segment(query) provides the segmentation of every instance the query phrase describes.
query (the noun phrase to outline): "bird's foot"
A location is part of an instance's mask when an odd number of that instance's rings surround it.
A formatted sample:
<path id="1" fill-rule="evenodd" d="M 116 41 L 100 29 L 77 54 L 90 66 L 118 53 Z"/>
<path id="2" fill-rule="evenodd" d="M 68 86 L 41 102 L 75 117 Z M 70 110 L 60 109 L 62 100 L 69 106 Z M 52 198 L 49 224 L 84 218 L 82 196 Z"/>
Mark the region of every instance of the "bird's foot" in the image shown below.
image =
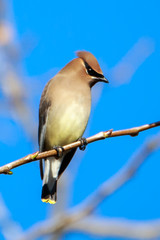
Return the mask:
<path id="1" fill-rule="evenodd" d="M 64 148 L 60 146 L 56 146 L 52 148 L 57 151 L 57 155 L 55 157 L 58 159 L 62 157 L 63 156 Z"/>
<path id="2" fill-rule="evenodd" d="M 88 143 L 86 139 L 87 138 L 81 138 L 77 139 L 81 142 L 81 146 L 79 146 L 79 149 L 83 151 L 85 150 Z"/>

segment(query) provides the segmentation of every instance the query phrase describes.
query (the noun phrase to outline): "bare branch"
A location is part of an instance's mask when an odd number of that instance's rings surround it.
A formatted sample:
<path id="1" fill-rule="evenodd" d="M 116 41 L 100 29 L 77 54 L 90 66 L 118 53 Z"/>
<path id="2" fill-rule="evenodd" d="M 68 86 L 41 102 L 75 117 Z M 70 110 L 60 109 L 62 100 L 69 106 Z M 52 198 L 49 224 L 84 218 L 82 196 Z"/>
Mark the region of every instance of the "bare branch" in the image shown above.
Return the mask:
<path id="1" fill-rule="evenodd" d="M 46 235 L 55 234 L 60 231 L 69 232 L 81 232 L 94 235 L 100 237 L 118 237 L 134 239 L 145 239 L 160 238 L 160 220 L 140 221 L 132 220 L 117 218 L 106 218 L 98 217 L 94 216 L 88 217 L 76 223 L 72 217 L 64 218 L 63 217 L 57 221 L 47 221 L 41 222 L 37 224 L 23 235 L 17 239 L 20 240 L 33 240 Z"/>
<path id="2" fill-rule="evenodd" d="M 86 139 L 88 143 L 91 143 L 96 141 L 101 140 L 112 137 L 124 136 L 125 135 L 136 136 L 142 131 L 159 126 L 160 126 L 160 121 L 140 126 L 131 128 L 128 129 L 115 131 L 111 130 L 101 132 Z M 0 174 L 12 174 L 12 172 L 10 170 L 17 167 L 31 162 L 36 161 L 40 159 L 43 159 L 48 157 L 57 155 L 57 151 L 53 149 L 53 150 L 48 151 L 40 153 L 39 152 L 39 151 L 36 152 L 28 155 L 20 159 L 16 160 L 1 167 L 0 168 Z M 76 142 L 63 146 L 64 151 L 66 151 L 81 146 L 81 141 L 76 141 Z"/>
<path id="3" fill-rule="evenodd" d="M 72 225 L 68 230 L 69 231 L 78 231 L 100 237 L 117 237 L 135 239 L 152 239 L 159 238 L 160 236 L 160 220 L 140 221 L 124 219 L 114 218 L 109 218 L 91 217 L 87 217 L 87 218 L 79 222 Z"/>
<path id="4" fill-rule="evenodd" d="M 103 183 L 97 190 L 78 206 L 76 208 L 78 209 L 74 211 L 77 212 L 77 218 L 80 217 L 80 219 L 85 216 L 87 216 L 93 212 L 100 203 L 107 197 L 111 195 L 128 181 L 131 179 L 138 170 L 145 160 L 154 152 L 159 148 L 160 148 L 160 136 L 156 134 L 156 136 L 149 141 L 148 141 L 144 144 L 142 146 L 120 170 L 108 180 Z"/>
<path id="5" fill-rule="evenodd" d="M 0 231 L 3 236 L 5 240 L 9 240 L 13 239 L 13 235 L 15 240 L 16 239 L 23 234 L 21 233 L 23 232 L 21 227 L 20 224 L 14 221 L 13 220 L 11 214 L 8 209 L 4 201 L 4 200 L 0 194 Z"/>
<path id="6" fill-rule="evenodd" d="M 85 200 L 83 202 L 67 211 L 65 211 L 58 216 L 53 219 L 44 221 L 36 224 L 27 231 L 20 236 L 19 240 L 31 240 L 36 239 L 41 236 L 52 234 L 56 234 L 57 232 L 76 231 L 81 231 L 106 237 L 111 236 L 131 238 L 136 238 L 147 239 L 156 237 L 160 237 L 160 221 L 158 220 L 150 221 L 146 222 L 142 221 L 130 221 L 126 219 L 124 220 L 120 219 L 98 218 L 94 215 L 90 217 L 93 212 L 102 201 L 111 195 L 120 188 L 133 177 L 140 167 L 145 160 L 155 151 L 160 147 L 160 136 L 156 134 L 156 136 L 147 142 L 135 153 L 124 167 L 117 172 L 114 176 L 107 180 L 92 194 Z M 101 224 L 101 230 L 98 230 L 98 228 Z M 95 226 L 97 223 L 97 227 Z"/>
<path id="7" fill-rule="evenodd" d="M 137 70 L 147 58 L 151 56 L 151 55 L 155 50 L 155 44 L 154 39 L 152 39 L 147 37 L 143 37 L 139 39 L 138 40 L 129 50 L 120 60 L 112 69 L 111 67 L 110 74 L 112 79 L 112 83 L 116 85 L 121 85 L 130 81 Z"/>

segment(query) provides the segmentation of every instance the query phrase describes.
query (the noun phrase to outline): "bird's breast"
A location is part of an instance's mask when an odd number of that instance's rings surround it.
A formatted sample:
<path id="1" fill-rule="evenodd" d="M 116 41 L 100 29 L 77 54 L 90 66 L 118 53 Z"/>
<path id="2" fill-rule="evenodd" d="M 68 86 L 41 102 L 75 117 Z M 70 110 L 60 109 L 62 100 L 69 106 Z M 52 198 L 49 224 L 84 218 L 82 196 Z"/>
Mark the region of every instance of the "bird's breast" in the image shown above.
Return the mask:
<path id="1" fill-rule="evenodd" d="M 54 103 L 54 107 L 50 110 L 48 117 L 47 126 L 46 132 L 48 145 L 51 147 L 56 146 L 62 146 L 70 143 L 75 141 L 82 136 L 85 130 L 88 120 L 90 113 L 91 103 L 91 99 L 90 94 L 88 94 L 84 96 L 84 94 L 79 94 L 75 95 L 74 93 L 74 97 L 72 96 L 67 97 L 63 96 L 61 96 L 60 100 L 58 100 Z"/>

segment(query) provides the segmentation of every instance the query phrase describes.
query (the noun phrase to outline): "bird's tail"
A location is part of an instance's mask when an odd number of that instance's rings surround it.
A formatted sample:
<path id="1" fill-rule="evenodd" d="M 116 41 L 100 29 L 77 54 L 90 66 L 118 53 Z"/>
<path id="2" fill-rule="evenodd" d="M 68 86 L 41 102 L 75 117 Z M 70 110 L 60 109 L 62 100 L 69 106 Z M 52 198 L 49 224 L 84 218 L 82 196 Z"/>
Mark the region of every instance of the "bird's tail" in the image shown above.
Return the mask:
<path id="1" fill-rule="evenodd" d="M 60 166 L 60 162 L 59 160 L 54 158 L 55 157 L 50 157 L 45 160 L 45 167 L 43 181 L 42 191 L 41 200 L 44 202 L 52 204 L 56 203 L 57 197 L 57 183 L 58 173 Z"/>

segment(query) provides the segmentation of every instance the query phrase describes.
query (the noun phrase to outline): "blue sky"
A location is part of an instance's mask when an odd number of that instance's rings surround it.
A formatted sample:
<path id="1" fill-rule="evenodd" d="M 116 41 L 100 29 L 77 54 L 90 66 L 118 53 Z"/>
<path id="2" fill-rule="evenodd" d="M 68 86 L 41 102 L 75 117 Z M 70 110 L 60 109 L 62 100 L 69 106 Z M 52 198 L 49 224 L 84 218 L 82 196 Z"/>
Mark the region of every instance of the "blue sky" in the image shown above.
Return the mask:
<path id="1" fill-rule="evenodd" d="M 75 57 L 74 51 L 84 49 L 90 51 L 96 56 L 106 76 L 111 81 L 109 85 L 98 84 L 93 91 L 93 106 L 89 123 L 85 135 L 86 137 L 103 130 L 112 129 L 116 130 L 140 125 L 160 120 L 159 103 L 160 73 L 159 69 L 160 59 L 160 34 L 159 27 L 160 17 L 159 12 L 160 4 L 159 0 L 147 1 L 114 1 L 103 0 L 95 1 L 55 1 L 49 0 L 43 1 L 17 0 L 12 2 L 11 8 L 13 13 L 14 25 L 16 29 L 17 39 L 21 44 L 22 62 L 21 69 L 27 94 L 31 93 L 29 98 L 33 111 L 33 119 L 38 125 L 38 106 L 41 93 L 44 86 L 49 79 L 68 62 Z M 90 144 L 84 153 L 78 152 L 68 169 L 71 175 L 74 175 L 72 192 L 68 189 L 70 197 L 69 206 L 76 205 L 94 191 L 97 187 L 121 168 L 138 148 L 148 139 L 160 130 L 157 128 L 141 133 L 138 137 L 132 138 L 128 136 L 110 139 Z M 160 195 L 159 186 L 160 152 L 158 151 L 144 163 L 134 178 L 100 205 L 96 211 L 97 215 L 142 220 L 156 219 L 160 217 Z M 1 193 L 5 202 L 11 213 L 12 218 L 22 226 L 24 231 L 35 223 L 46 218 L 52 209 L 40 201 L 41 189 L 41 182 L 39 174 L 38 163 L 35 162 L 15 169 L 13 176 L 1 176 Z M 34 147 L 20 123 L 7 116 L 0 116 L 2 141 L 0 142 L 1 154 L 1 165 L 16 159 L 36 150 L 38 146 Z M 119 63 L 124 63 L 124 69 L 121 73 L 124 84 L 115 77 L 114 72 Z M 92 239 L 89 235 L 67 234 L 65 239 Z M 128 73 L 127 81 L 123 80 Z"/>

